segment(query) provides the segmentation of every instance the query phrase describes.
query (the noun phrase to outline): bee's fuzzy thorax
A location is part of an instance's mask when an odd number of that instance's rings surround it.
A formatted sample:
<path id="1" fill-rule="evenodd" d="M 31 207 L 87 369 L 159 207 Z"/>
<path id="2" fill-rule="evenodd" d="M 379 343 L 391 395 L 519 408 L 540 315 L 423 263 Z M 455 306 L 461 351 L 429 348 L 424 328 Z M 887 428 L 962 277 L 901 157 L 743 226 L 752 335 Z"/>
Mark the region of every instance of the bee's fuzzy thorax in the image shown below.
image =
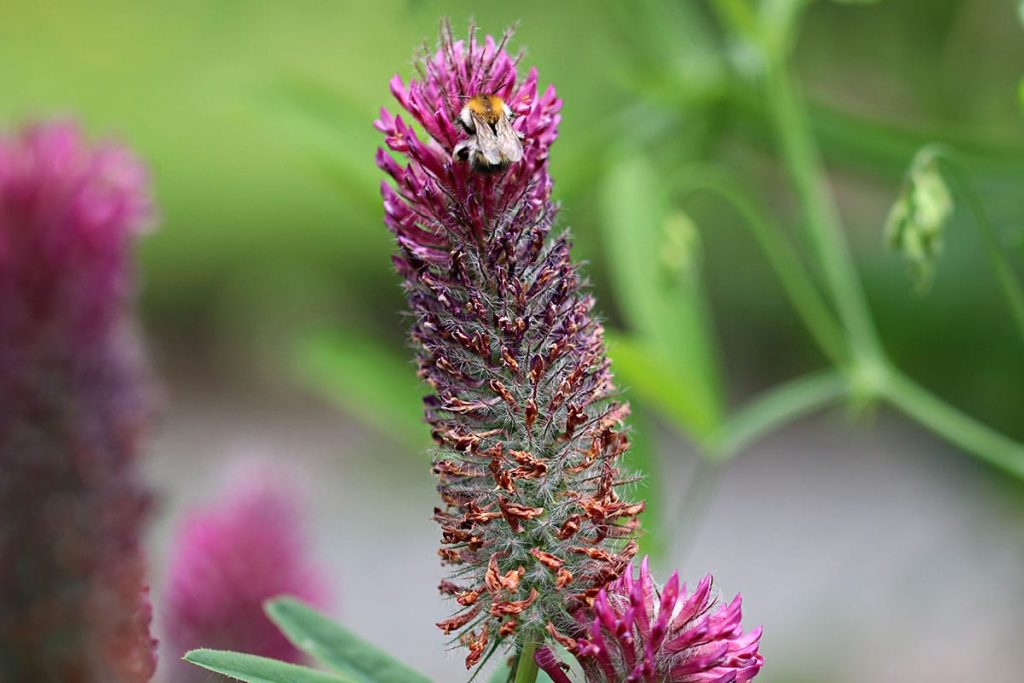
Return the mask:
<path id="1" fill-rule="evenodd" d="M 493 126 L 498 122 L 502 115 L 507 115 L 507 109 L 503 99 L 500 96 L 492 94 L 481 94 L 470 98 L 466 103 L 465 107 L 474 116 L 485 121 Z"/>
<path id="2" fill-rule="evenodd" d="M 594 305 L 571 258 L 569 236 L 551 234 L 557 210 L 552 200 L 547 154 L 557 134 L 560 104 L 552 87 L 538 94 L 536 70 L 520 78 L 503 39 L 455 41 L 445 26 L 438 50 L 419 61 L 420 81 L 392 80 L 392 91 L 406 113 L 396 116 L 384 110 L 375 125 L 385 134 L 388 151 L 378 151 L 377 162 L 394 183 L 382 183 L 386 224 L 396 237 L 399 253 L 394 257 L 414 319 L 412 338 L 418 353 L 419 375 L 434 391 L 424 402 L 436 445 L 433 462 L 441 500 L 434 516 L 441 528 L 440 557 L 453 571 L 439 589 L 453 600 L 456 614 L 438 625 L 468 648 L 467 667 L 475 666 L 496 641 L 520 643 L 523 635 L 574 624 L 573 614 L 589 604 L 605 584 L 619 576 L 635 553 L 636 518 L 644 504 L 620 499 L 624 482 L 617 465 L 629 444 L 623 423 L 629 408 L 617 401 L 600 325 L 591 312 Z M 489 102 L 492 110 L 516 110 L 522 156 L 500 173 L 488 174 L 454 156 L 481 152 L 458 126 L 462 110 Z M 423 139 L 402 117 L 411 116 L 428 135 Z"/>

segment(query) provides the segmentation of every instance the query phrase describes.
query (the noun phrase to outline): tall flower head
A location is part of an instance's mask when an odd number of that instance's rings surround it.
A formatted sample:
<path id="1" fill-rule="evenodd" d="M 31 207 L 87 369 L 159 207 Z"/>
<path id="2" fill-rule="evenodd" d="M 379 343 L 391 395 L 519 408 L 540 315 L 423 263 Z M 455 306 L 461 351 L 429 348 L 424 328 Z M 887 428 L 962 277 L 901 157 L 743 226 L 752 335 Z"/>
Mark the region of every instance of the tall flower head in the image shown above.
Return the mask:
<path id="1" fill-rule="evenodd" d="M 575 629 L 577 640 L 561 634 L 555 635 L 576 658 L 584 672 L 588 683 L 745 683 L 758 673 L 763 661 L 758 652 L 761 628 L 743 634 L 741 626 L 741 599 L 738 594 L 728 605 L 719 605 L 712 591 L 712 580 L 709 574 L 689 594 L 685 584 L 681 585 L 676 572 L 660 590 L 651 579 L 645 557 L 637 577 L 632 566 L 623 575 L 600 592 L 593 606 L 592 614 L 582 615 Z M 571 683 L 550 648 L 542 648 L 536 655 L 537 662 L 555 683 Z"/>
<path id="2" fill-rule="evenodd" d="M 308 557 L 299 488 L 290 481 L 288 472 L 247 460 L 239 464 L 237 473 L 230 477 L 231 487 L 215 505 L 193 510 L 181 524 L 173 544 L 163 616 L 168 650 L 176 661 L 187 651 L 201 646 L 241 651 L 291 662 L 300 662 L 301 655 L 264 614 L 263 602 L 279 595 L 291 595 L 313 605 L 324 605 L 327 592 L 318 567 Z M 181 663 L 172 672 L 177 683 L 209 680 L 203 670 Z"/>
<path id="3" fill-rule="evenodd" d="M 135 239 L 150 218 L 150 199 L 146 171 L 130 152 L 114 144 L 90 145 L 70 122 L 32 126 L 16 134 L 0 135 L 0 681 L 64 681 L 113 683 L 147 681 L 156 667 L 138 536 L 149 499 L 137 476 L 138 438 L 148 413 L 138 344 L 130 311 L 134 296 L 131 257 Z"/>
<path id="4" fill-rule="evenodd" d="M 424 401 L 437 446 L 434 464 L 442 505 L 434 511 L 442 533 L 441 558 L 453 571 L 439 589 L 456 602 L 456 614 L 438 625 L 447 633 L 459 632 L 471 668 L 498 641 L 538 637 L 549 624 L 570 623 L 572 614 L 621 573 L 635 553 L 635 519 L 644 505 L 620 500 L 621 477 L 615 463 L 629 446 L 621 425 L 629 409 L 611 399 L 615 393 L 599 324 L 590 316 L 594 299 L 583 291 L 566 234 L 550 236 L 556 210 L 552 201 L 547 155 L 556 135 L 561 103 L 552 87 L 539 94 L 535 69 L 522 77 L 505 47 L 509 38 L 456 41 L 445 25 L 438 48 L 417 60 L 418 77 L 407 84 L 396 76 L 391 82 L 392 92 L 406 114 L 394 115 L 384 109 L 375 126 L 385 134 L 388 151 L 380 149 L 376 161 L 392 180 L 382 184 L 386 224 L 396 237 L 400 252 L 394 257 L 414 318 L 412 337 L 418 353 L 419 374 L 434 390 Z M 501 133 L 500 126 L 466 131 L 458 122 L 464 106 L 473 99 L 503 103 L 522 149 L 521 158 L 498 172 L 483 173 L 459 152 Z"/>

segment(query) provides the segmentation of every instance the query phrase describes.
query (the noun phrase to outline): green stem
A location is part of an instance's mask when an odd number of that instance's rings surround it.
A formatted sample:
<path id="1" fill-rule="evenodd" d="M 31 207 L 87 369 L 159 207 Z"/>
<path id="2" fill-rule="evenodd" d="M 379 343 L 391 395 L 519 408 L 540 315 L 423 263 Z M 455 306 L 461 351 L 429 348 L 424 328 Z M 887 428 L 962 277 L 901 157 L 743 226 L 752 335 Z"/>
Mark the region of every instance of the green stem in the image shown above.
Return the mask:
<path id="1" fill-rule="evenodd" d="M 810 131 L 805 106 L 792 81 L 786 62 L 766 53 L 766 97 L 771 109 L 784 162 L 792 181 L 806 220 L 809 233 L 841 320 L 849 335 L 857 362 L 876 367 L 884 361 L 884 357 L 859 279 L 844 234 L 837 207 L 829 190 L 819 151 Z"/>
<path id="2" fill-rule="evenodd" d="M 716 0 L 713 6 L 722 19 L 761 53 L 765 70 L 765 99 L 771 112 L 779 147 L 804 215 L 808 231 L 851 348 L 853 362 L 845 368 L 847 389 L 863 398 L 882 397 L 932 431 L 999 469 L 1024 479 L 1024 446 L 988 427 L 935 397 L 892 367 L 884 355 L 845 236 L 834 198 L 829 190 L 820 152 L 811 130 L 806 107 L 792 79 L 783 49 L 770 44 L 762 30 L 750 29 L 750 4 L 745 0 Z M 728 454 L 786 420 L 830 399 L 840 390 L 835 378 L 821 377 L 820 384 L 809 378 L 779 388 L 729 422 L 721 452 Z M 965 198 L 978 223 L 998 276 L 1020 326 L 1024 333 L 1024 298 L 1003 255 L 977 195 L 969 190 Z"/>
<path id="3" fill-rule="evenodd" d="M 913 381 L 893 370 L 889 375 L 883 388 L 883 393 L 894 406 L 933 432 L 1005 472 L 1024 480 L 1024 444 L 1019 443 L 997 432 L 964 413 L 950 406 Z"/>
<path id="4" fill-rule="evenodd" d="M 815 282 L 788 243 L 778 225 L 770 221 L 758 206 L 756 200 L 723 170 L 710 165 L 694 164 L 681 169 L 679 178 L 669 185 L 685 193 L 700 190 L 716 193 L 735 208 L 760 246 L 795 309 L 815 341 L 829 359 L 838 365 L 848 361 L 844 334 L 827 306 L 820 296 Z"/>
<path id="5" fill-rule="evenodd" d="M 735 413 L 726 423 L 718 453 L 723 458 L 731 458 L 748 447 L 754 442 L 785 424 L 811 413 L 846 396 L 848 392 L 848 382 L 838 371 L 828 370 L 804 376 L 783 383 L 769 390 Z"/>
<path id="6" fill-rule="evenodd" d="M 514 683 L 535 683 L 539 672 L 539 668 L 534 658 L 534 656 L 538 643 L 529 638 L 525 643 L 519 657 L 516 667 L 516 672 Z"/>
<path id="7" fill-rule="evenodd" d="M 987 254 L 995 273 L 997 281 L 1003 292 L 1009 305 L 1012 317 L 1022 341 L 1024 341 L 1024 291 L 1016 277 L 1012 268 L 1002 249 L 996 232 L 988 217 L 983 204 L 956 152 L 944 145 L 934 144 L 924 148 L 919 154 L 942 162 L 949 174 L 953 179 L 981 235 Z"/>

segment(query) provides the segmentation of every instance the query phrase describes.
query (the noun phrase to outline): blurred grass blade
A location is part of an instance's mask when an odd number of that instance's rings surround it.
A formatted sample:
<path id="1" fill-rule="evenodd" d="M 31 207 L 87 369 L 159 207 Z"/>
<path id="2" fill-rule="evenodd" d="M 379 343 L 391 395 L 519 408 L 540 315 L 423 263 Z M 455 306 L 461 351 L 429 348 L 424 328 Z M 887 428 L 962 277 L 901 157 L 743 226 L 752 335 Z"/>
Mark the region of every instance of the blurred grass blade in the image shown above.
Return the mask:
<path id="1" fill-rule="evenodd" d="M 266 89 L 256 93 L 257 112 L 305 153 L 315 169 L 335 188 L 367 210 L 378 213 L 380 201 L 378 189 L 381 176 L 372 159 L 379 139 L 372 135 L 371 123 L 377 114 L 373 107 L 364 106 L 345 96 L 343 92 L 324 84 L 293 77 L 281 77 Z"/>
<path id="2" fill-rule="evenodd" d="M 663 508 L 664 496 L 661 484 L 662 478 L 661 466 L 658 457 L 657 438 L 654 421 L 648 416 L 642 404 L 631 402 L 632 412 L 629 419 L 630 429 L 630 448 L 623 463 L 626 476 L 640 476 L 633 499 L 647 501 L 642 520 L 643 533 L 639 540 L 640 546 L 640 555 L 648 555 L 655 559 L 661 558 L 666 548 L 667 540 L 664 533 L 665 513 Z"/>
<path id="3" fill-rule="evenodd" d="M 692 101 L 705 100 L 710 94 L 720 92 L 728 76 L 726 64 L 718 47 L 715 32 L 697 3 L 681 2 L 664 2 L 660 0 L 636 0 L 630 3 L 608 2 L 608 8 L 616 17 L 615 27 L 622 35 L 627 48 L 619 52 L 625 65 L 623 84 L 642 82 L 644 91 L 673 88 L 677 96 Z"/>
<path id="4" fill-rule="evenodd" d="M 416 378 L 414 370 L 401 358 L 385 350 L 380 341 L 341 331 L 312 334 L 301 343 L 297 356 L 298 371 L 304 381 L 349 413 L 385 434 L 397 439 L 413 451 L 424 451 L 426 432 L 422 422 L 422 409 L 417 397 L 424 394 L 425 388 Z"/>
<path id="5" fill-rule="evenodd" d="M 430 679 L 415 671 L 359 638 L 321 614 L 295 599 L 285 597 L 271 600 L 266 603 L 265 610 L 268 616 L 294 645 L 314 658 L 323 665 L 358 683 L 431 683 Z"/>
<path id="6" fill-rule="evenodd" d="M 714 422 L 697 400 L 694 393 L 685 390 L 687 379 L 671 366 L 663 364 L 648 347 L 634 338 L 608 331 L 606 335 L 609 355 L 612 359 L 614 372 L 629 395 L 637 398 L 676 424 L 686 426 L 693 424 L 695 433 L 711 435 Z"/>
<path id="7" fill-rule="evenodd" d="M 683 215 L 669 212 L 668 197 L 663 181 L 648 161 L 633 154 L 612 162 L 602 187 L 604 248 L 613 257 L 608 259 L 616 301 L 633 339 L 641 342 L 643 349 L 622 349 L 620 371 L 636 371 L 643 376 L 627 378 L 630 385 L 643 386 L 648 398 L 699 440 L 709 437 L 718 425 L 722 411 L 721 387 L 701 283 L 698 249 L 695 245 L 697 235 Z M 673 380 L 669 387 L 663 380 L 669 376 Z"/>
<path id="8" fill-rule="evenodd" d="M 248 683 L 359 683 L 351 678 L 328 674 L 311 669 L 262 657 L 233 652 L 201 649 L 188 652 L 184 657 L 186 661 L 211 671 Z"/>
<path id="9" fill-rule="evenodd" d="M 926 121 L 917 121 L 905 124 L 854 114 L 821 102 L 808 102 L 809 114 L 816 138 L 820 140 L 827 159 L 865 169 L 892 179 L 899 179 L 906 170 L 906 160 L 925 144 L 937 141 L 953 146 L 971 159 L 972 166 L 1018 179 L 1024 174 L 1024 143 L 1009 137 L 996 138 L 975 127 L 960 127 Z M 766 148 L 774 148 L 763 99 L 756 96 L 747 84 L 740 82 L 729 92 L 730 112 L 734 115 L 738 131 L 754 144 Z"/>

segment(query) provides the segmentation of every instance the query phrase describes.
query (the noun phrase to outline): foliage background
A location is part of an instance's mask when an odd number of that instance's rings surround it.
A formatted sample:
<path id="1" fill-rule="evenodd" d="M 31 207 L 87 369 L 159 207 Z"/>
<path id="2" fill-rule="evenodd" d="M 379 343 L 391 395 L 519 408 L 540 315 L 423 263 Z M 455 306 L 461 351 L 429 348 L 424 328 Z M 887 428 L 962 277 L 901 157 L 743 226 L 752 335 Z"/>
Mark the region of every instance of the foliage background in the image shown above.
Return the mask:
<path id="1" fill-rule="evenodd" d="M 432 549 L 436 532 L 426 520 L 433 503 L 417 417 L 419 392 L 405 359 L 401 295 L 387 257 L 392 245 L 380 219 L 373 121 L 394 72 L 409 76 L 412 50 L 435 35 L 438 17 L 448 15 L 458 28 L 470 14 L 489 33 L 521 20 L 516 42 L 565 100 L 564 120 L 551 163 L 557 191 L 610 327 L 623 326 L 622 291 L 612 287 L 609 228 L 629 240 L 631 221 L 605 226 L 608 215 L 631 216 L 617 201 L 623 159 L 639 159 L 662 173 L 693 159 L 716 159 L 743 176 L 791 232 L 795 210 L 769 136 L 761 100 L 730 75 L 724 54 L 742 66 L 743 54 L 717 30 L 703 2 L 374 2 L 35 2 L 4 0 L 0 19 L 0 120 L 75 113 L 97 134 L 111 134 L 135 146 L 152 166 L 164 221 L 142 250 L 143 318 L 166 388 L 165 423 L 154 445 L 152 476 L 165 501 L 151 542 L 158 587 L 164 540 L 174 516 L 190 501 L 214 494 L 205 476 L 238 452 L 261 451 L 295 462 L 316 481 L 312 512 L 324 560 L 337 569 L 340 618 L 427 672 L 454 678 L 458 663 L 435 653 L 442 638 L 430 626 L 445 610 L 431 592 L 438 573 Z M 883 411 L 851 419 L 841 410 L 758 444 L 727 470 L 709 477 L 670 421 L 640 407 L 638 434 L 655 464 L 665 530 L 659 534 L 662 566 L 679 564 L 691 580 L 714 568 L 724 592 L 744 591 L 750 623 L 766 624 L 764 681 L 968 680 L 1020 640 L 1024 599 L 1023 489 Z M 897 364 L 937 393 L 1017 439 L 1024 438 L 1024 360 L 973 227 L 958 213 L 931 293 L 915 294 L 900 260 L 882 247 L 881 226 L 914 150 L 935 137 L 952 141 L 970 155 L 976 181 L 1011 254 L 1024 253 L 1024 125 L 1016 89 L 1024 71 L 1024 36 L 1013 3 L 998 0 L 871 3 L 812 2 L 793 58 L 809 97 L 861 274 L 887 348 Z M 711 200 L 686 205 L 700 232 L 699 250 L 725 382 L 728 403 L 823 362 L 754 245 L 731 212 Z M 401 585 L 394 600 L 382 600 L 384 578 Z"/>

